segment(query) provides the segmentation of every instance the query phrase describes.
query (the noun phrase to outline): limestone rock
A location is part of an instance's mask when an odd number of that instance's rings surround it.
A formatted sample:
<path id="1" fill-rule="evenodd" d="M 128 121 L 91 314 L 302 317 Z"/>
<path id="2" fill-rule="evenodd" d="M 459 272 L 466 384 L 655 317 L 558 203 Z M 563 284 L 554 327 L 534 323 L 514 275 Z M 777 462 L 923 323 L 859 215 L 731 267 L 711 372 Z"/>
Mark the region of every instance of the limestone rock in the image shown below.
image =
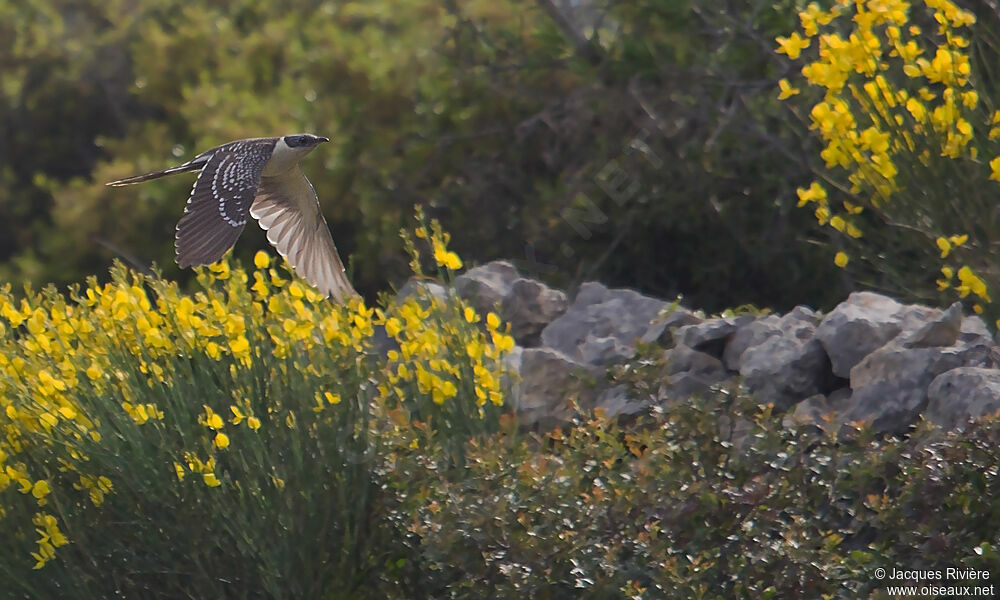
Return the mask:
<path id="1" fill-rule="evenodd" d="M 516 268 L 510 263 L 506 261 L 494 261 L 466 271 L 455 279 L 455 286 L 459 296 L 468 301 L 475 310 L 481 314 L 485 314 L 491 311 L 495 311 L 504 298 L 510 291 L 512 285 L 520 276 Z"/>
<path id="2" fill-rule="evenodd" d="M 944 347 L 953 345 L 959 338 L 963 321 L 962 306 L 960 302 L 956 302 L 939 316 L 914 331 L 903 334 L 900 341 L 903 346 L 911 348 L 930 347 Z"/>
<path id="3" fill-rule="evenodd" d="M 668 303 L 642 295 L 632 290 L 618 289 L 609 289 L 598 283 L 589 282 L 582 285 L 576 297 L 565 313 L 554 320 L 542 331 L 541 340 L 543 346 L 554 349 L 575 360 L 594 365 L 605 365 L 634 353 L 636 341 L 644 336 L 651 327 L 651 322 Z"/>
<path id="4" fill-rule="evenodd" d="M 503 321 L 511 324 L 511 333 L 518 344 L 525 347 L 535 347 L 541 344 L 541 332 L 551 322 L 567 311 L 568 303 L 565 293 L 553 289 L 538 281 L 521 278 L 511 282 L 508 293 L 502 298 L 500 315 Z"/>
<path id="5" fill-rule="evenodd" d="M 959 342 L 949 347 L 907 348 L 898 343 L 889 344 L 868 355 L 851 370 L 852 407 L 847 415 L 849 420 L 872 419 L 875 430 L 894 432 L 904 431 L 926 407 L 928 402 L 928 387 L 938 375 L 963 366 L 981 366 L 988 363 L 990 350 L 987 346 Z"/>
<path id="6" fill-rule="evenodd" d="M 552 348 L 530 348 L 524 350 L 521 356 L 520 375 L 520 391 L 517 409 L 521 424 L 526 427 L 538 426 L 548 428 L 569 422 L 573 416 L 570 400 L 576 399 L 584 409 L 592 407 L 600 391 L 593 384 L 603 375 L 603 371 L 580 363 Z"/>
<path id="7" fill-rule="evenodd" d="M 673 335 L 677 328 L 702 322 L 704 319 L 682 306 L 668 307 L 659 312 L 653 320 L 649 328 L 640 339 L 644 343 L 657 343 L 665 347 L 671 347 L 674 343 Z"/>
<path id="8" fill-rule="evenodd" d="M 960 367 L 945 372 L 934 378 L 928 389 L 928 401 L 925 417 L 946 429 L 961 427 L 970 418 L 993 414 L 1000 410 L 1000 370 L 980 367 Z"/>
<path id="9" fill-rule="evenodd" d="M 778 410 L 785 410 L 802 400 L 823 392 L 832 377 L 829 360 L 820 342 L 814 338 L 803 340 L 791 335 L 771 336 L 760 344 L 747 349 L 741 356 L 740 373 L 748 390 L 762 402 L 772 402 Z"/>
<path id="10" fill-rule="evenodd" d="M 677 329 L 674 336 L 676 343 L 697 350 L 708 353 L 721 359 L 727 342 L 740 328 L 754 321 L 755 317 L 748 315 L 743 315 L 736 317 L 721 317 L 708 319 L 696 324 L 683 326 Z"/>
<path id="11" fill-rule="evenodd" d="M 419 279 L 411 276 L 398 292 L 395 299 L 396 302 L 400 303 L 411 297 L 415 297 L 419 301 L 423 302 L 432 297 L 443 301 L 448 297 L 448 290 L 443 286 L 433 281 Z"/>
<path id="12" fill-rule="evenodd" d="M 808 307 L 798 306 L 785 316 L 771 315 L 759 318 L 740 327 L 729 339 L 722 356 L 723 361 L 728 369 L 735 371 L 740 371 L 742 354 L 749 348 L 761 344 L 767 339 L 774 336 L 789 336 L 801 340 L 806 340 L 814 335 L 820 317 Z"/>
<path id="13" fill-rule="evenodd" d="M 823 345 L 831 360 L 833 373 L 841 377 L 849 376 L 851 368 L 869 354 L 885 344 L 901 331 L 897 315 L 902 306 L 896 301 L 881 295 L 868 292 L 855 292 L 826 316 L 818 327 L 816 337 Z"/>

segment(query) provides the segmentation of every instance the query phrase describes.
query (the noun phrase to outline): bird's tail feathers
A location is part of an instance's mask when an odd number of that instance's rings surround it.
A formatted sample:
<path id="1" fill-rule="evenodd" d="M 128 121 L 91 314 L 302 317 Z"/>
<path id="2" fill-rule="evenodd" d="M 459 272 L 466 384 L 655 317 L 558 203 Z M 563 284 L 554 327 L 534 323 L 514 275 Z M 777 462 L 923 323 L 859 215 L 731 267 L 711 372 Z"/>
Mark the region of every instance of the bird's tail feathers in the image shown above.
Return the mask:
<path id="1" fill-rule="evenodd" d="M 125 178 L 107 183 L 108 186 L 121 186 L 143 182 L 179 173 L 202 169 L 207 162 L 207 158 L 203 159 L 200 155 L 198 158 L 178 166 Z"/>

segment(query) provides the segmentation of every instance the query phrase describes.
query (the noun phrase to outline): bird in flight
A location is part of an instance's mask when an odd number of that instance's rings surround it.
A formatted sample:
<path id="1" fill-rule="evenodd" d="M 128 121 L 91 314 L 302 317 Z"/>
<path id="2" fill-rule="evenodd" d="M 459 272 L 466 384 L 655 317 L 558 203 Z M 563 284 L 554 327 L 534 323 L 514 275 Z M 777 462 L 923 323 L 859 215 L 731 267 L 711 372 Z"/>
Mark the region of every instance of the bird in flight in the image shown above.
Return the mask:
<path id="1" fill-rule="evenodd" d="M 268 240 L 301 277 L 326 295 L 341 303 L 357 293 L 347 278 L 314 189 L 299 167 L 298 161 L 329 138 L 306 134 L 297 134 L 280 137 L 256 138 L 233 141 L 211 149 L 178 166 L 110 182 L 108 186 L 120 186 L 143 182 L 178 173 L 200 170 L 176 230 L 175 241 L 176 261 L 181 268 L 216 263 L 235 243 L 251 215 L 266 232 Z"/>

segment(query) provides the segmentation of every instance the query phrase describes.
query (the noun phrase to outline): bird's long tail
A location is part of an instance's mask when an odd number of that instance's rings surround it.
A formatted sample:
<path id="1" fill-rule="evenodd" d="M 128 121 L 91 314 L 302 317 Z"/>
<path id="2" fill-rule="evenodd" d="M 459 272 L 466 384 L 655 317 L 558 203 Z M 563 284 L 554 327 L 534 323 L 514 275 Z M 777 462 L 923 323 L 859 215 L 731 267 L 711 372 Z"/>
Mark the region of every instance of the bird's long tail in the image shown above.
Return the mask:
<path id="1" fill-rule="evenodd" d="M 178 166 L 134 176 L 106 183 L 109 186 L 121 186 L 143 182 L 179 173 L 202 169 L 209 159 L 200 156 L 193 160 Z"/>

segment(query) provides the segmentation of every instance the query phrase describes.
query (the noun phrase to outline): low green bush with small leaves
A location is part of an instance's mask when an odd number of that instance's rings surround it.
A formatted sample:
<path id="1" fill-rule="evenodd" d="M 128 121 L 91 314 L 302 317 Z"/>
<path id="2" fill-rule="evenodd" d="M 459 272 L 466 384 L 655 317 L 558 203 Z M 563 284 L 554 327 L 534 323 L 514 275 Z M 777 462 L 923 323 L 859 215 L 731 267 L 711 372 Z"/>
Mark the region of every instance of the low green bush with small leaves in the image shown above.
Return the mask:
<path id="1" fill-rule="evenodd" d="M 448 473 L 435 469 L 428 455 L 412 456 L 394 465 L 396 476 L 422 482 L 414 512 L 397 516 L 414 560 L 412 585 L 428 598 L 887 598 L 886 581 L 877 579 L 876 569 L 961 569 L 1000 574 L 1000 515 L 994 499 L 999 491 L 1000 420 L 979 421 L 963 433 L 939 434 L 923 424 L 906 439 L 878 439 L 862 424 L 846 425 L 837 437 L 815 427 L 783 429 L 778 415 L 736 391 L 722 389 L 688 403 L 656 410 L 626 425 L 598 414 L 562 429 L 521 437 L 508 432 L 470 443 L 466 470 Z M 981 585 L 985 581 L 972 579 L 950 585 Z"/>

